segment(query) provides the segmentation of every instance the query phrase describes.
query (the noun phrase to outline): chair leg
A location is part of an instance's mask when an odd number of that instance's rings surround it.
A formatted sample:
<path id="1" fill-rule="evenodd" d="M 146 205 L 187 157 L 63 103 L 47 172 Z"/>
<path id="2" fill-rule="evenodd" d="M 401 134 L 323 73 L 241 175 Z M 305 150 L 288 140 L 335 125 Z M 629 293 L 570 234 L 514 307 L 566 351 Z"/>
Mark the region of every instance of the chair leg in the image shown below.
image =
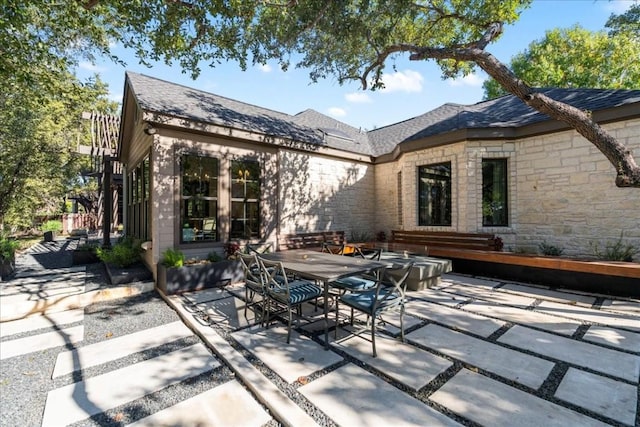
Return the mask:
<path id="1" fill-rule="evenodd" d="M 290 339 L 292 323 L 292 313 L 291 308 L 289 305 L 287 312 L 288 310 L 288 327 L 287 340 L 287 344 L 291 343 L 290 342 Z"/>
<path id="2" fill-rule="evenodd" d="M 402 303 L 401 307 L 400 318 L 401 340 L 404 344 L 405 341 L 404 332 L 404 324 L 403 320 L 404 314 L 404 306 Z"/>
<path id="3" fill-rule="evenodd" d="M 377 357 L 375 341 L 375 316 L 376 315 L 372 316 L 371 327 L 372 346 L 373 352 L 373 357 L 375 358 Z"/>

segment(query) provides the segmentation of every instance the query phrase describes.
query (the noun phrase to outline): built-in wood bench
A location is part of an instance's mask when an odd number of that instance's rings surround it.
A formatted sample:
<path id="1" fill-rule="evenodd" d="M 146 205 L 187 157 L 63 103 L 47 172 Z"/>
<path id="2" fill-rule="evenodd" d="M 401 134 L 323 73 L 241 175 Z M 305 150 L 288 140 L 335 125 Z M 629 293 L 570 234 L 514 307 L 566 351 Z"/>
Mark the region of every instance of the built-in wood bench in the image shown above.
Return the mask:
<path id="1" fill-rule="evenodd" d="M 432 255 L 439 255 L 440 249 L 497 251 L 501 250 L 501 242 L 495 235 L 487 233 L 473 233 L 443 232 L 408 230 L 392 230 L 392 238 L 390 242 L 391 246 L 394 250 L 405 250 L 416 253 Z"/>
<path id="2" fill-rule="evenodd" d="M 316 232 L 289 234 L 281 235 L 278 240 L 278 250 L 301 249 L 321 250 L 323 243 L 345 244 L 344 231 L 320 231 Z"/>

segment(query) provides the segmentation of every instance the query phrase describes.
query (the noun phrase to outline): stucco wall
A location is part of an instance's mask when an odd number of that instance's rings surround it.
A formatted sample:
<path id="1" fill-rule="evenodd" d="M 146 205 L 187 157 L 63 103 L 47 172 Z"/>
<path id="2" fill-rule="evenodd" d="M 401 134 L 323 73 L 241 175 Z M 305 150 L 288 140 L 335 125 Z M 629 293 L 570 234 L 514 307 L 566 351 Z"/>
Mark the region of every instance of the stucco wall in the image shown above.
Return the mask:
<path id="1" fill-rule="evenodd" d="M 594 243 L 601 247 L 618 240 L 622 231 L 626 241 L 640 247 L 640 190 L 636 188 L 616 188 L 614 168 L 594 146 L 574 131 L 565 131 L 553 134 L 537 136 L 514 141 L 478 141 L 464 142 L 404 154 L 394 162 L 376 165 L 376 230 L 389 231 L 396 228 L 472 232 L 492 232 L 503 238 L 506 250 L 518 250 L 536 252 L 540 243 L 545 242 L 563 249 L 565 255 L 591 255 Z M 452 162 L 452 227 L 417 227 L 417 166 L 446 162 Z M 508 158 L 509 190 L 509 227 L 482 227 L 482 158 Z M 604 125 L 614 136 L 633 150 L 636 159 L 640 159 L 640 120 Z M 402 171 L 402 225 L 399 220 L 398 204 L 397 173 Z"/>
<path id="2" fill-rule="evenodd" d="M 373 234 L 376 204 L 375 199 L 375 185 L 372 165 L 341 160 L 325 156 L 286 150 L 282 150 L 279 154 L 280 186 L 279 192 L 280 196 L 279 210 L 280 224 L 280 233 L 285 234 L 308 231 L 331 230 L 344 230 L 349 241 L 363 233 Z"/>

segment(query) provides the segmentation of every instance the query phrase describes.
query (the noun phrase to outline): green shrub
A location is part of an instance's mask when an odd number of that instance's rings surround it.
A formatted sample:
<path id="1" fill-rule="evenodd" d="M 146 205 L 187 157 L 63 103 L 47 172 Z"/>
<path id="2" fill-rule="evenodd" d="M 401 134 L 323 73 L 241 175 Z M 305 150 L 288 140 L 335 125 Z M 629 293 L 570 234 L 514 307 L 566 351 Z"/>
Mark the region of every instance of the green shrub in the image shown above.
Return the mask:
<path id="1" fill-rule="evenodd" d="M 162 264 L 166 267 L 170 268 L 171 267 L 181 267 L 184 265 L 185 259 L 184 253 L 179 250 L 171 248 L 166 249 L 163 254 Z"/>
<path id="2" fill-rule="evenodd" d="M 90 242 L 82 244 L 81 244 L 75 249 L 76 251 L 91 252 L 96 252 L 100 245 L 98 242 Z"/>
<path id="3" fill-rule="evenodd" d="M 223 260 L 223 259 L 217 252 L 213 251 L 211 251 L 207 256 L 207 260 L 210 262 L 218 262 Z"/>
<path id="4" fill-rule="evenodd" d="M 594 244 L 591 244 L 592 251 L 595 256 L 600 259 L 610 261 L 624 261 L 629 262 L 633 261 L 633 257 L 640 252 L 640 249 L 632 244 L 623 242 L 623 233 L 621 232 L 618 241 L 611 243 L 606 243 L 604 249 L 600 250 L 598 243 Z"/>
<path id="5" fill-rule="evenodd" d="M 544 255 L 551 256 L 558 256 L 562 255 L 563 251 L 563 249 L 554 245 L 550 244 L 548 244 L 544 241 L 538 245 L 539 252 Z"/>
<path id="6" fill-rule="evenodd" d="M 139 240 L 128 237 L 123 237 L 110 249 L 98 248 L 96 252 L 100 260 L 106 263 L 113 264 L 119 267 L 124 268 L 128 267 L 136 263 L 140 260 L 140 255 L 142 250 Z"/>
<path id="7" fill-rule="evenodd" d="M 54 232 L 58 232 L 62 231 L 63 227 L 62 226 L 62 222 L 58 220 L 48 220 L 41 225 L 41 231 L 45 232 L 50 231 Z"/>
<path id="8" fill-rule="evenodd" d="M 16 251 L 20 246 L 19 242 L 14 239 L 10 238 L 6 235 L 0 234 L 0 260 L 5 259 L 13 259 Z"/>

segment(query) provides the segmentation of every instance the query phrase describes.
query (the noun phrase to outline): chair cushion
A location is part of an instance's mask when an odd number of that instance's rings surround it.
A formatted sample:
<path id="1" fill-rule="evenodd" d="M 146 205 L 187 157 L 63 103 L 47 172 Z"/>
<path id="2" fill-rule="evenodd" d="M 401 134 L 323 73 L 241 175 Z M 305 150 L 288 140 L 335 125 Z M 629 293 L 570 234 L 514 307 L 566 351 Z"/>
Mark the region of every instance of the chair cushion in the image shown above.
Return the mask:
<path id="1" fill-rule="evenodd" d="M 376 298 L 376 289 L 363 292 L 349 293 L 340 297 L 340 301 L 356 309 L 367 313 L 372 314 L 373 309 Z M 390 297 L 379 303 L 378 310 L 383 310 L 391 308 L 400 304 L 401 300 L 400 295 L 395 294 L 391 288 L 385 288 L 380 290 L 378 299 L 381 300 L 387 295 Z"/>
<path id="2" fill-rule="evenodd" d="M 323 292 L 321 288 L 310 282 L 301 280 L 295 280 L 289 283 L 289 301 L 286 301 L 286 298 L 284 290 L 271 290 L 271 296 L 283 302 L 287 302 L 293 305 L 317 298 L 322 295 Z"/>
<path id="3" fill-rule="evenodd" d="M 374 288 L 377 282 L 367 279 L 360 277 L 354 277 L 352 276 L 339 279 L 334 282 L 331 282 L 331 286 L 334 287 L 350 290 L 364 290 Z"/>

